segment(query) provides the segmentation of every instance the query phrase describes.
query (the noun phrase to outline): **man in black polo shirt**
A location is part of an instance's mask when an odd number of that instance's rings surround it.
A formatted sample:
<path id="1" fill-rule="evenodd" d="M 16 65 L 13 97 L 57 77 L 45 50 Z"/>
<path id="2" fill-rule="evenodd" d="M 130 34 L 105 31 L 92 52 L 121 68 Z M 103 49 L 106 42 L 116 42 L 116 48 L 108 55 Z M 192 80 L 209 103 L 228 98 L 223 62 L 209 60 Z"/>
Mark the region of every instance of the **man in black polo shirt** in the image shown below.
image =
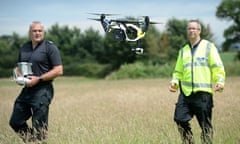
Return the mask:
<path id="1" fill-rule="evenodd" d="M 49 106 L 53 97 L 54 92 L 52 82 L 55 78 L 63 74 L 63 69 L 61 57 L 58 48 L 51 42 L 44 40 L 44 26 L 39 22 L 33 22 L 30 26 L 29 31 L 30 41 L 23 45 L 19 52 L 18 62 L 27 62 L 32 64 L 32 75 L 27 76 L 30 80 L 24 87 L 15 102 L 12 114 L 9 122 L 14 131 L 18 133 L 24 142 L 34 141 L 38 139 L 40 142 L 45 142 L 47 137 L 48 123 L 48 118 Z M 32 117 L 32 127 L 29 127 L 26 121 Z M 18 69 L 16 67 L 17 74 L 21 75 Z"/>

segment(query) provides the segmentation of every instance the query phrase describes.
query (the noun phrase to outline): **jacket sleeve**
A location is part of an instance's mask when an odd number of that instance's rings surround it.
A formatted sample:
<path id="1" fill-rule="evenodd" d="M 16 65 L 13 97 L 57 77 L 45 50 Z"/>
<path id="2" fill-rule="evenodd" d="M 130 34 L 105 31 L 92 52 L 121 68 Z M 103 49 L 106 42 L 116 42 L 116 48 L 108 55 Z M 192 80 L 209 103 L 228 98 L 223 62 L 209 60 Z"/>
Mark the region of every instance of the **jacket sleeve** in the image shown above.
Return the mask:
<path id="1" fill-rule="evenodd" d="M 178 56 L 174 71 L 172 77 L 171 83 L 177 84 L 178 87 L 179 85 L 179 81 L 182 79 L 183 69 L 182 54 L 183 50 L 181 49 L 178 54 Z"/>
<path id="2" fill-rule="evenodd" d="M 212 42 L 210 51 L 209 56 L 209 64 L 211 71 L 213 84 L 220 84 L 224 86 L 225 80 L 225 71 L 224 66 L 223 64 L 220 56 L 217 49 L 213 43 Z"/>

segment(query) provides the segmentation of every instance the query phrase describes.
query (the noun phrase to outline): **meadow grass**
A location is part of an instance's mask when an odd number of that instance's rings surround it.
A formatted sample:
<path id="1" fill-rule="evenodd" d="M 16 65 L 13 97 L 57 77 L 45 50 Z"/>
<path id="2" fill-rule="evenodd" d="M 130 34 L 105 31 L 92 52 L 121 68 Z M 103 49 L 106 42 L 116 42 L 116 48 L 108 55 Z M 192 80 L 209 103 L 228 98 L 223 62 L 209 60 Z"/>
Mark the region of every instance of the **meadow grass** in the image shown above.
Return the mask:
<path id="1" fill-rule="evenodd" d="M 55 88 L 55 96 L 50 107 L 49 124 L 49 136 L 48 143 L 51 144 L 181 144 L 180 137 L 173 119 L 173 115 L 178 93 L 172 93 L 168 92 L 169 79 L 149 79 L 127 80 L 98 80 L 86 79 L 78 77 L 62 77 L 55 80 L 54 84 Z M 223 93 L 216 93 L 214 97 L 213 122 L 214 130 L 214 144 L 236 144 L 240 142 L 240 91 L 237 89 L 240 88 L 240 77 L 228 77 L 225 89 Z M 1 79 L 0 88 L 0 144 L 21 144 L 22 142 L 9 126 L 8 124 L 14 101 L 21 89 L 21 86 L 17 86 L 14 82 L 9 79 Z M 196 143 L 200 144 L 200 129 L 195 118 L 191 122 Z"/>
<path id="2" fill-rule="evenodd" d="M 227 52 L 220 53 L 220 57 L 221 56 L 223 62 L 227 65 L 228 63 L 232 63 L 234 61 L 237 54 L 237 52 L 231 51 Z"/>

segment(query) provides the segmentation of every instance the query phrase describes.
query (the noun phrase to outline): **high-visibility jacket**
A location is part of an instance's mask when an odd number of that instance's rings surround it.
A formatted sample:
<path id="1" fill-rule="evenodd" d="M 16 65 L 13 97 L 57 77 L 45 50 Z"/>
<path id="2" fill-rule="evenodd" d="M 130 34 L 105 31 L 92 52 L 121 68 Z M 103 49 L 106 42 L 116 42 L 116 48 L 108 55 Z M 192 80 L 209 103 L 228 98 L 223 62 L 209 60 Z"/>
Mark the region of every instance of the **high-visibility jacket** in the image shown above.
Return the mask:
<path id="1" fill-rule="evenodd" d="M 214 44 L 206 40 L 202 39 L 196 48 L 195 52 L 192 55 L 191 49 L 192 49 L 189 44 L 186 44 L 179 52 L 174 72 L 173 73 L 173 78 L 171 82 L 172 83 L 176 84 L 178 87 L 180 83 L 182 92 L 187 96 L 189 96 L 192 92 L 194 93 L 200 91 L 206 92 L 213 93 L 212 86 L 214 84 L 220 84 L 224 86 L 225 78 L 225 72 L 223 64 L 218 52 L 218 51 Z"/>

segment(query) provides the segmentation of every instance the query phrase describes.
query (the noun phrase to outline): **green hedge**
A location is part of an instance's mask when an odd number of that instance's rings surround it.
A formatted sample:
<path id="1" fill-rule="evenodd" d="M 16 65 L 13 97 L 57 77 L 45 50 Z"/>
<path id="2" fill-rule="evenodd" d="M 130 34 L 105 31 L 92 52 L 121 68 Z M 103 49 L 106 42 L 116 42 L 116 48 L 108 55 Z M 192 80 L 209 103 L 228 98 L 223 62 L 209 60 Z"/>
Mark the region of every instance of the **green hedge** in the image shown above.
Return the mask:
<path id="1" fill-rule="evenodd" d="M 173 65 L 166 64 L 162 65 L 146 65 L 141 62 L 135 62 L 137 63 L 130 64 L 126 64 L 122 65 L 118 71 L 112 73 L 105 78 L 108 79 L 128 79 L 145 78 L 157 78 L 166 77 L 170 77 L 174 67 L 173 66 Z"/>
<path id="2" fill-rule="evenodd" d="M 105 78 L 108 79 L 128 79 L 147 78 L 156 78 L 171 77 L 173 71 L 175 66 L 175 63 L 170 64 L 156 65 L 147 65 L 140 62 L 137 62 L 133 64 L 128 64 L 122 65 L 118 71 L 113 72 Z M 240 74 L 240 61 L 236 61 L 232 62 L 226 63 L 223 65 L 225 66 L 226 76 L 239 76 Z"/>
<path id="3" fill-rule="evenodd" d="M 102 78 L 106 76 L 109 72 L 111 68 L 110 67 L 109 65 L 104 65 L 96 63 L 92 63 L 76 64 L 76 63 L 74 64 L 64 65 L 64 75 L 69 76 L 80 76 L 89 77 Z"/>

